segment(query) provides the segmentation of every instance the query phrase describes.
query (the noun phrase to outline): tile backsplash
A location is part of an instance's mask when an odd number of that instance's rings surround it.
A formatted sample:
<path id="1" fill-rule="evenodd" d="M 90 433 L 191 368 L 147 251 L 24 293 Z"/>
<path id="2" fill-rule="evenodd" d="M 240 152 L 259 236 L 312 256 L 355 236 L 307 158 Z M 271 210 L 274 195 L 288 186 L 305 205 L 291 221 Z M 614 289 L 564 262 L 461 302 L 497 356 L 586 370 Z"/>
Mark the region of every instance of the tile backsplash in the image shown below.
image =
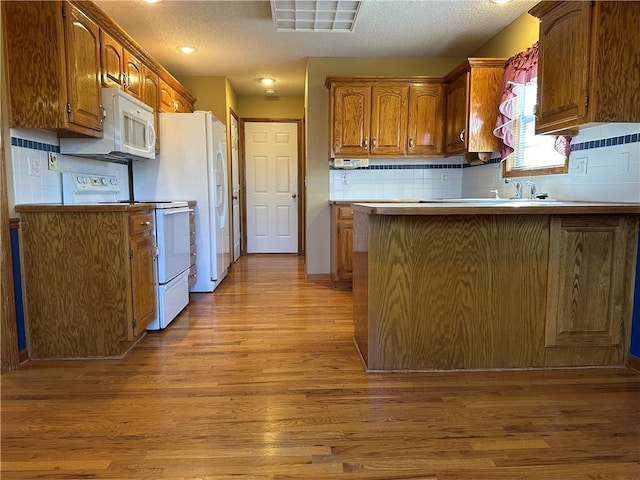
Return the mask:
<path id="1" fill-rule="evenodd" d="M 105 174 L 118 176 L 121 187 L 121 191 L 118 197 L 123 200 L 129 198 L 127 165 L 87 159 L 60 154 L 58 138 L 55 133 L 44 130 L 22 129 L 10 129 L 12 162 L 8 162 L 9 169 L 8 176 L 10 180 L 9 191 L 9 200 L 10 206 L 27 203 L 62 203 L 62 188 L 61 171 L 70 171 L 84 173 Z M 48 155 L 50 151 L 56 152 L 58 160 L 58 171 L 52 171 L 48 169 Z"/>
<path id="2" fill-rule="evenodd" d="M 530 191 L 525 181 L 534 181 L 538 192 L 547 192 L 550 197 L 561 200 L 635 202 L 640 202 L 640 123 L 632 124 L 605 124 L 582 130 L 571 142 L 572 146 L 569 161 L 569 172 L 565 174 L 517 177 L 523 184 L 523 196 L 528 196 Z M 492 197 L 491 189 L 498 189 L 501 197 L 512 197 L 514 193 L 513 186 L 504 183 L 502 175 L 502 166 L 498 160 L 479 166 L 465 166 L 462 178 L 462 197 Z"/>
<path id="3" fill-rule="evenodd" d="M 330 200 L 409 200 L 447 198 L 460 197 L 462 184 L 463 166 L 463 157 L 449 157 L 444 159 L 370 159 L 369 167 L 354 169 L 337 169 L 330 162 Z"/>
<path id="4" fill-rule="evenodd" d="M 466 163 L 462 157 L 448 157 L 440 159 L 399 159 L 371 160 L 368 168 L 350 170 L 336 169 L 330 162 L 330 200 L 355 200 L 430 199 L 467 197 L 478 198 L 495 196 L 490 190 L 498 189 L 501 198 L 514 197 L 513 186 L 504 183 L 500 159 L 494 159 L 484 165 L 472 166 Z M 547 192 L 550 197 L 562 200 L 593 201 L 640 202 L 640 124 L 618 124 L 598 125 L 581 131 L 572 141 L 572 149 L 569 161 L 569 172 L 565 174 L 517 177 L 523 184 L 523 196 L 529 196 L 527 181 L 534 181 L 538 192 Z M 579 170 L 578 163 L 587 166 Z"/>

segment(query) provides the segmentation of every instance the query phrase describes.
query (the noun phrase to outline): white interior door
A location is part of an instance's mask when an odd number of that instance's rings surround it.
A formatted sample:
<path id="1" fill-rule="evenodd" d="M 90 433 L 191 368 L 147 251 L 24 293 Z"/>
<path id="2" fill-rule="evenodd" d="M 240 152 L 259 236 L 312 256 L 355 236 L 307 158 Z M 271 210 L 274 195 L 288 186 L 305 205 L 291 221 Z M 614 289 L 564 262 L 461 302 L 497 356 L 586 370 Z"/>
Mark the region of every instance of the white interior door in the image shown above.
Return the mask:
<path id="1" fill-rule="evenodd" d="M 240 188 L 239 159 L 238 140 L 238 121 L 236 116 L 230 115 L 231 137 L 231 157 L 232 195 L 232 229 L 233 257 L 232 261 L 235 262 L 239 259 L 241 251 L 241 235 L 240 212 L 240 202 L 239 204 Z"/>
<path id="2" fill-rule="evenodd" d="M 298 195 L 297 162 L 298 148 L 297 123 L 257 122 L 245 122 L 245 141 L 247 208 L 247 253 L 296 253 L 298 249 Z"/>

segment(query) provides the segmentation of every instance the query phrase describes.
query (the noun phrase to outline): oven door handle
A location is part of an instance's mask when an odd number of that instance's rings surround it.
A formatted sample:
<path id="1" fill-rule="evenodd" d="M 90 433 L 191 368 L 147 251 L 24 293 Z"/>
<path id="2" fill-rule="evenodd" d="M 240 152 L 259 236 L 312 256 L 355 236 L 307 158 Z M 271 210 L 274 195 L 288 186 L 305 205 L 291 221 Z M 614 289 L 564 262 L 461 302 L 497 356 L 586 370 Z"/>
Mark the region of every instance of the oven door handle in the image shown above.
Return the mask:
<path id="1" fill-rule="evenodd" d="M 189 208 L 187 207 L 178 207 L 180 208 L 175 208 L 161 209 L 163 217 L 164 216 L 177 214 L 184 213 L 189 213 Z"/>

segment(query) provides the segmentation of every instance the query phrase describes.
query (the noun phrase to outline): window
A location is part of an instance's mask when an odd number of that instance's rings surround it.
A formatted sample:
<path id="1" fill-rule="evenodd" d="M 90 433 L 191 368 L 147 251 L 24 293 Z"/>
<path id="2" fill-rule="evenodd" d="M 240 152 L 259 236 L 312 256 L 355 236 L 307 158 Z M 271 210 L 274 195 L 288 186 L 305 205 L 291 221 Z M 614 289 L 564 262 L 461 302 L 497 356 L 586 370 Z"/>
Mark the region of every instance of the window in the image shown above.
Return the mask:
<path id="1" fill-rule="evenodd" d="M 535 135 L 535 111 L 537 88 L 537 83 L 535 78 L 525 85 L 519 84 L 514 85 L 513 90 L 514 95 L 513 102 L 513 134 L 514 152 L 506 158 L 503 164 L 503 176 L 524 176 L 563 173 L 568 173 L 568 157 L 556 150 L 557 137 L 550 135 Z"/>

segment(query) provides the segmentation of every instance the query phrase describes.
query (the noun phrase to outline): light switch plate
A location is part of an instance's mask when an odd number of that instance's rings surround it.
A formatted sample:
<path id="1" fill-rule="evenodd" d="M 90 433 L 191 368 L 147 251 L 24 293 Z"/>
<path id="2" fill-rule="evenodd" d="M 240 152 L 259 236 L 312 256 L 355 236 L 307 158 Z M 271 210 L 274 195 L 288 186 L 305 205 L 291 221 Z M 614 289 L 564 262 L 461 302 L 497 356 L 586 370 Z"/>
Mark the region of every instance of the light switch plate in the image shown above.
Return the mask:
<path id="1" fill-rule="evenodd" d="M 588 161 L 587 157 L 583 157 L 576 160 L 577 176 L 586 176 L 587 172 L 587 167 Z"/>

